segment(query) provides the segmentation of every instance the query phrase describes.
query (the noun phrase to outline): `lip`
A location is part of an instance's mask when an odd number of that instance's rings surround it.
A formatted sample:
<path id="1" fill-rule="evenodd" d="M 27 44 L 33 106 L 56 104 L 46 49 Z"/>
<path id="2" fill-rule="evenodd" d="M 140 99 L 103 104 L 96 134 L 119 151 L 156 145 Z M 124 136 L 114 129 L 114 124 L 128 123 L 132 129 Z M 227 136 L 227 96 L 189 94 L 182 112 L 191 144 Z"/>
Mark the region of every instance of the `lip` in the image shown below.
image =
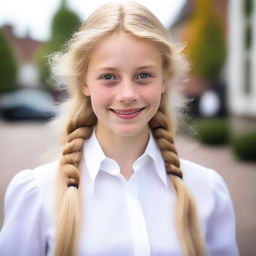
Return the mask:
<path id="1" fill-rule="evenodd" d="M 136 118 L 145 108 L 146 107 L 142 107 L 140 108 L 123 109 L 114 109 L 110 108 L 111 111 L 118 117 L 122 119 L 129 120 Z"/>

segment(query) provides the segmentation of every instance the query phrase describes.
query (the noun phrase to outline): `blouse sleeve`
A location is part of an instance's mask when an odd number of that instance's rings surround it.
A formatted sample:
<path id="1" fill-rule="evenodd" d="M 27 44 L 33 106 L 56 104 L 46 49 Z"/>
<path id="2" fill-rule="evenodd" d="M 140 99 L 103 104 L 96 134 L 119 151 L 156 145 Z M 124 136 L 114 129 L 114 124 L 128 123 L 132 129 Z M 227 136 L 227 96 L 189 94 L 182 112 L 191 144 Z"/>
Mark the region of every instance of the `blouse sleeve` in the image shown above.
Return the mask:
<path id="1" fill-rule="evenodd" d="M 207 224 L 207 231 L 206 238 L 208 246 L 207 247 L 208 252 L 207 255 L 210 256 L 216 256 L 220 255 L 231 256 L 235 256 L 239 255 L 236 240 L 235 220 L 235 216 L 230 194 L 226 185 L 222 177 L 215 172 L 212 172 L 211 176 L 212 176 L 211 180 L 214 202 L 212 213 Z"/>
<path id="2" fill-rule="evenodd" d="M 39 193 L 36 179 L 31 170 L 26 170 L 18 173 L 12 180 L 7 189 L 5 198 L 4 209 L 4 221 L 2 229 L 0 233 L 0 255 L 3 256 L 17 255 L 22 256 L 41 256 L 45 255 L 45 251 L 43 239 L 43 217 L 41 203 L 39 197 Z"/>

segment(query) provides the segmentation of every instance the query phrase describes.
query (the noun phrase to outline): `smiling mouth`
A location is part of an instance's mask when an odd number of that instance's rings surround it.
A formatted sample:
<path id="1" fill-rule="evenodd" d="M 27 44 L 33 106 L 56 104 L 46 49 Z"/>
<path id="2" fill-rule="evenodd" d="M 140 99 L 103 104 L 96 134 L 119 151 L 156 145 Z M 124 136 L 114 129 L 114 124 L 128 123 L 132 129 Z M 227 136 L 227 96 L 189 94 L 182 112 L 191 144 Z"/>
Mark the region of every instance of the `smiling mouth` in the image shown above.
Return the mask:
<path id="1" fill-rule="evenodd" d="M 132 115 L 140 112 L 146 108 L 144 107 L 140 108 L 126 109 L 114 109 L 110 108 L 111 111 L 117 114 L 122 115 Z"/>
<path id="2" fill-rule="evenodd" d="M 140 113 L 146 108 L 144 107 L 140 108 L 124 109 L 114 109 L 110 108 L 109 110 L 113 112 L 118 118 L 125 120 L 132 120 L 136 118 L 136 117 L 140 115 Z"/>

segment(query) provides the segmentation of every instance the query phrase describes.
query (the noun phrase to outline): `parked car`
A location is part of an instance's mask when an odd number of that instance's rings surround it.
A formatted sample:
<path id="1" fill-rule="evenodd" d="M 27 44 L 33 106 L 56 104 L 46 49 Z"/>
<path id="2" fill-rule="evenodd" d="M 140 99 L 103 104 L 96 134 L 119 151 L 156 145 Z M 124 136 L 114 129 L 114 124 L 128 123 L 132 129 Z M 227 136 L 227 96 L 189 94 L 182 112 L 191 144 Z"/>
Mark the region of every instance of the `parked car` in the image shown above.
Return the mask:
<path id="1" fill-rule="evenodd" d="M 44 91 L 37 89 L 21 89 L 12 93 L 4 94 L 0 95 L 0 112 L 3 119 L 11 121 L 37 120 L 48 120 L 54 117 L 56 113 L 56 107 L 53 100 L 52 96 L 48 93 Z"/>

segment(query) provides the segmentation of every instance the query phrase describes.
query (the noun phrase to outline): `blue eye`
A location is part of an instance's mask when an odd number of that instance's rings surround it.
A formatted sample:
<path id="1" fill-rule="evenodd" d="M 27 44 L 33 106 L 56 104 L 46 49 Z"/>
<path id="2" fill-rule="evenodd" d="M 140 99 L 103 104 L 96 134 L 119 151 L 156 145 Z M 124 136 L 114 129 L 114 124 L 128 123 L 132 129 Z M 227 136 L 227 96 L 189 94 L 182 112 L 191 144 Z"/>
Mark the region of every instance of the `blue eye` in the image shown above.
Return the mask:
<path id="1" fill-rule="evenodd" d="M 115 80 L 116 79 L 114 75 L 112 74 L 104 74 L 100 76 L 99 79 L 106 80 Z"/>
<path id="2" fill-rule="evenodd" d="M 148 73 L 144 72 L 141 73 L 136 76 L 136 79 L 145 79 L 150 77 L 152 76 Z"/>

